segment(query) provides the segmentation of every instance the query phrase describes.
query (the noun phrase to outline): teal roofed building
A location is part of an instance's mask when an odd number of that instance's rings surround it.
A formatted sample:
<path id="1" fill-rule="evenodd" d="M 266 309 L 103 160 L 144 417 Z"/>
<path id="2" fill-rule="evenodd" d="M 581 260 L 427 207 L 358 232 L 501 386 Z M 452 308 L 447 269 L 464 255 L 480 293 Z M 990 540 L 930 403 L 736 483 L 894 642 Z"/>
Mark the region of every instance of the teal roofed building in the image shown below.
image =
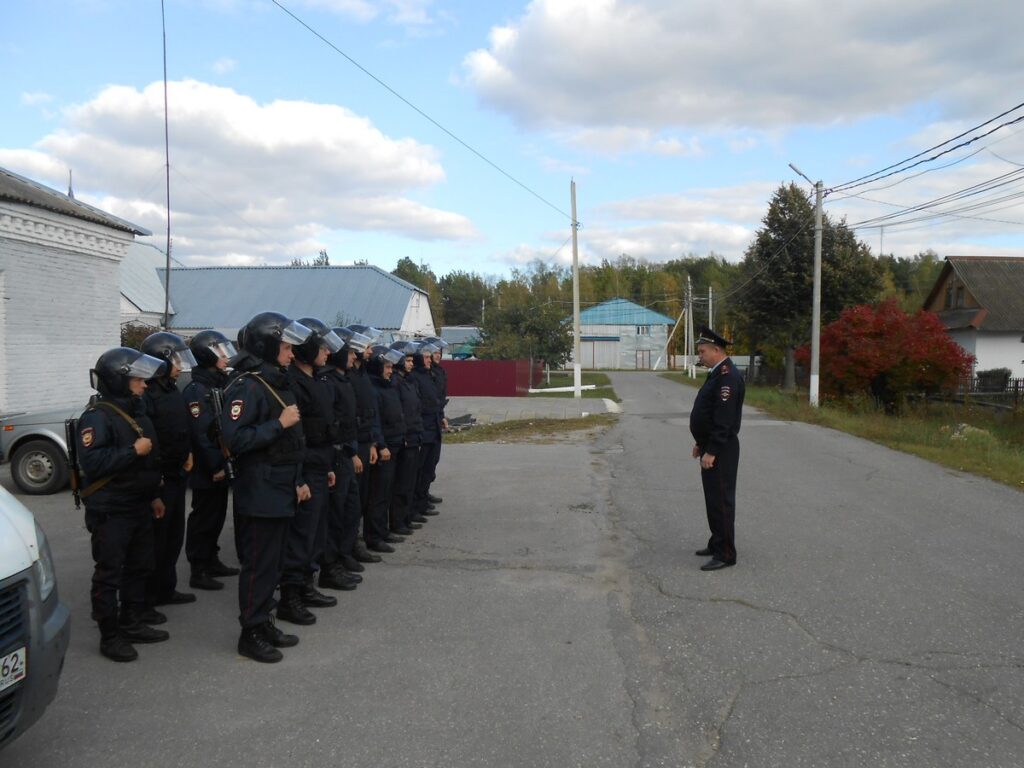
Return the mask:
<path id="1" fill-rule="evenodd" d="M 580 315 L 581 339 L 581 367 L 585 369 L 619 369 L 624 370 L 665 369 L 667 364 L 665 353 L 668 336 L 674 323 L 673 319 L 628 300 L 620 298 L 615 298 L 583 310 Z"/>

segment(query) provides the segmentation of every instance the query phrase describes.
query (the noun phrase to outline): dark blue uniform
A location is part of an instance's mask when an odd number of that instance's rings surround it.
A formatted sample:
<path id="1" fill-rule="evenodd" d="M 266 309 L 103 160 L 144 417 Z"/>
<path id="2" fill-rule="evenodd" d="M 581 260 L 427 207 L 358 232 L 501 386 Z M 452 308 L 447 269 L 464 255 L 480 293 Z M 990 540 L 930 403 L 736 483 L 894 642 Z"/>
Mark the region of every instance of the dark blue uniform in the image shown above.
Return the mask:
<path id="1" fill-rule="evenodd" d="M 297 403 L 285 371 L 243 352 L 234 362 L 239 374 L 225 390 L 222 426 L 229 449 L 236 458 L 238 476 L 232 487 L 237 546 L 241 563 L 239 582 L 239 620 L 243 628 L 260 626 L 268 622 L 275 603 L 273 594 L 281 575 L 286 534 L 297 505 L 297 487 L 301 480 L 304 440 L 301 423 L 284 430 L 278 418 L 286 406 Z"/>
<path id="2" fill-rule="evenodd" d="M 705 499 L 708 523 L 711 532 L 708 547 L 714 559 L 730 564 L 736 562 L 735 533 L 735 494 L 740 447 L 738 441 L 745 390 L 744 381 L 728 356 L 711 371 L 697 394 L 690 416 L 690 430 L 701 455 L 708 454 L 715 456 L 715 464 L 709 469 L 702 469 L 701 476 Z"/>
<path id="3" fill-rule="evenodd" d="M 141 399 L 132 397 L 119 398 L 99 397 L 96 404 L 86 409 L 78 423 L 79 462 L 83 475 L 83 489 L 110 477 L 103 486 L 85 498 L 85 524 L 91 535 L 92 553 L 95 564 L 91 593 L 92 617 L 98 621 L 118 619 L 119 597 L 122 609 L 140 610 L 144 607 L 146 579 L 153 569 L 153 519 L 152 502 L 160 496 L 160 452 L 155 427 L 146 414 Z M 133 445 L 141 435 L 153 441 L 153 449 L 148 456 L 138 456 Z M 114 404 L 133 419 L 143 434 L 139 435 L 133 426 L 118 413 L 99 404 L 103 402 Z"/>
<path id="4" fill-rule="evenodd" d="M 369 478 L 370 474 L 370 449 L 378 444 L 381 440 L 377 399 L 372 383 L 364 363 L 349 370 L 346 375 L 351 383 L 355 395 L 357 407 L 357 425 L 358 453 L 365 470 L 357 476 L 363 520 L 363 528 L 364 540 L 367 536 L 370 514 Z"/>
<path id="5" fill-rule="evenodd" d="M 154 569 L 147 581 L 147 603 L 157 605 L 167 601 L 176 592 L 177 580 L 176 565 L 185 539 L 185 503 L 187 483 L 187 474 L 184 467 L 191 449 L 191 437 L 188 414 L 182 393 L 177 388 L 175 381 L 168 376 L 149 380 L 143 399 L 150 417 L 156 429 L 160 444 L 160 462 L 162 477 L 161 497 L 165 506 L 165 515 L 154 522 Z"/>
<path id="6" fill-rule="evenodd" d="M 211 402 L 211 390 L 215 388 L 224 390 L 229 380 L 225 373 L 214 368 L 193 368 L 190 382 L 182 392 L 188 411 L 194 464 L 189 477 L 189 486 L 192 490 L 191 513 L 188 517 L 185 546 L 186 556 L 194 571 L 200 571 L 218 559 L 218 539 L 222 531 L 225 520 L 230 483 L 225 476 L 215 481 L 214 476 L 225 471 L 225 461 L 221 447 L 215 440 L 213 408 Z"/>
<path id="7" fill-rule="evenodd" d="M 441 443 L 441 424 L 444 404 L 438 386 L 438 382 L 432 371 L 424 366 L 419 366 L 414 368 L 411 374 L 416 385 L 420 400 L 422 425 L 420 454 L 414 493 L 413 504 L 414 514 L 422 515 L 427 509 L 430 486 L 434 479 L 436 467 L 439 459 Z"/>
<path id="8" fill-rule="evenodd" d="M 370 527 L 364 532 L 368 542 L 380 542 L 386 538 L 390 528 L 400 527 L 397 521 L 390 516 L 391 502 L 396 469 L 405 443 L 406 428 L 400 395 L 392 380 L 397 376 L 393 373 L 391 379 L 385 379 L 381 376 L 370 375 L 378 400 L 378 409 L 381 432 L 381 439 L 378 443 L 378 457 L 383 449 L 388 449 L 390 457 L 387 461 L 379 460 L 371 469 L 370 490 Z"/>
<path id="9" fill-rule="evenodd" d="M 346 373 L 333 367 L 323 369 L 323 378 L 332 389 L 334 409 L 334 467 L 336 482 L 330 493 L 329 509 L 326 528 L 317 539 L 322 540 L 320 561 L 323 566 L 335 565 L 342 555 L 351 555 L 358 536 L 362 513 L 357 476 L 354 469 L 353 458 L 357 455 L 359 447 L 357 437 L 357 406 L 355 393 Z M 364 473 L 369 469 L 364 466 Z"/>
<path id="10" fill-rule="evenodd" d="M 410 373 L 402 372 L 392 373 L 392 385 L 398 392 L 403 412 L 403 419 L 406 429 L 405 444 L 397 459 L 392 494 L 392 516 L 398 527 L 407 526 L 414 513 L 412 503 L 418 469 L 423 426 L 418 388 Z"/>

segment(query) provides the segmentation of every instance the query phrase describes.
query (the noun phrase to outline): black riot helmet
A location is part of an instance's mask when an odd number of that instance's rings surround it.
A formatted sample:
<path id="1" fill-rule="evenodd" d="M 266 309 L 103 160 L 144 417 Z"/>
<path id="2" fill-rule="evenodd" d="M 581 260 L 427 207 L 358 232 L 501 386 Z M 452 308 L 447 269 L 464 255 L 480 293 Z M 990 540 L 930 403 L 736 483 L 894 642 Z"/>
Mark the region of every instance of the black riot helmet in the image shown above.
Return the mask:
<path id="1" fill-rule="evenodd" d="M 294 348 L 295 355 L 300 360 L 308 365 L 315 365 L 321 347 L 326 347 L 331 355 L 341 351 L 344 344 L 342 338 L 323 322 L 316 318 L 304 317 L 297 321 L 311 330 L 312 332 L 307 340 Z"/>
<path id="2" fill-rule="evenodd" d="M 102 395 L 110 397 L 130 397 L 129 378 L 153 379 L 165 366 L 164 361 L 131 348 L 119 347 L 108 350 L 99 357 L 94 368 L 90 370 L 90 385 Z"/>
<path id="3" fill-rule="evenodd" d="M 198 366 L 209 368 L 215 367 L 219 359 L 229 360 L 237 354 L 237 350 L 234 344 L 223 334 L 218 331 L 210 329 L 201 331 L 191 338 L 189 346 Z"/>
<path id="4" fill-rule="evenodd" d="M 385 363 L 389 363 L 395 365 L 404 360 L 404 354 L 387 346 L 381 345 L 375 345 L 371 350 L 371 355 L 366 364 L 367 372 L 373 375 L 382 376 Z"/>
<path id="5" fill-rule="evenodd" d="M 241 331 L 243 346 L 246 351 L 273 365 L 278 365 L 277 360 L 282 342 L 297 345 L 301 344 L 309 338 L 311 329 L 276 312 L 263 312 L 254 316 Z"/>
<path id="6" fill-rule="evenodd" d="M 430 337 L 426 337 L 423 341 L 430 343 L 439 348 L 437 349 L 443 352 L 443 350 L 450 346 L 448 342 L 437 336 Z"/>
<path id="7" fill-rule="evenodd" d="M 148 335 L 141 345 L 140 352 L 167 362 L 168 366 L 160 375 L 169 375 L 171 365 L 176 366 L 181 372 L 187 372 L 197 365 L 196 359 L 182 337 L 170 332 L 162 331 Z"/>
<path id="8" fill-rule="evenodd" d="M 360 355 L 368 348 L 372 346 L 374 342 L 373 338 L 364 334 L 351 326 L 347 326 L 334 329 L 339 336 L 344 340 L 346 346 Z"/>
<path id="9" fill-rule="evenodd" d="M 384 332 L 374 327 L 361 324 L 349 324 L 348 328 L 369 338 L 368 346 L 378 345 L 383 343 Z"/>
<path id="10" fill-rule="evenodd" d="M 415 367 L 420 368 L 424 367 L 424 356 L 431 356 L 440 349 L 437 346 L 424 340 L 418 340 L 414 342 L 416 348 L 413 354 L 413 358 Z"/>

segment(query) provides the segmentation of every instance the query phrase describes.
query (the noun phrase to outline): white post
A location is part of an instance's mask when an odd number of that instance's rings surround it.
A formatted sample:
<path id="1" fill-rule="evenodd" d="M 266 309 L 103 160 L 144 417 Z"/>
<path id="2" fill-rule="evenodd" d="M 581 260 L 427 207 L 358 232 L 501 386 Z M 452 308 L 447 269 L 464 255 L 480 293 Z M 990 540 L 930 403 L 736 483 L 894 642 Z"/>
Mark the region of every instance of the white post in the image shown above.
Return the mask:
<path id="1" fill-rule="evenodd" d="M 572 240 L 573 265 L 572 269 L 573 285 L 573 317 L 574 351 L 573 376 L 574 398 L 578 401 L 582 396 L 581 354 L 580 305 L 578 247 L 578 227 L 576 207 L 576 185 L 572 179 L 571 186 Z"/>
<path id="2" fill-rule="evenodd" d="M 813 407 L 819 407 L 819 375 L 820 353 L 822 254 L 822 217 L 823 187 L 822 182 L 818 180 L 815 184 L 815 195 L 816 199 L 815 212 L 814 265 L 813 299 L 812 316 L 811 361 L 809 396 L 809 404 Z"/>

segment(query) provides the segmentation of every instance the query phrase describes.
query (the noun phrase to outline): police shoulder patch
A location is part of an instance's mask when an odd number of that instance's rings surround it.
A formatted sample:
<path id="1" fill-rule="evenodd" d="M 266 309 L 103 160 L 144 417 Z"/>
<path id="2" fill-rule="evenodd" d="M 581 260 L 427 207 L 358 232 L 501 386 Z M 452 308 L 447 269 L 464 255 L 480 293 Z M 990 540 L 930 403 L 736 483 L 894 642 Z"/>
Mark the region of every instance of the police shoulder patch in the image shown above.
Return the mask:
<path id="1" fill-rule="evenodd" d="M 230 405 L 229 412 L 231 420 L 238 420 L 242 414 L 244 407 L 244 400 L 233 400 Z"/>
<path id="2" fill-rule="evenodd" d="M 731 396 L 732 392 L 731 391 L 731 387 L 727 386 L 722 386 L 720 390 L 720 396 L 723 401 L 727 401 Z"/>
<path id="3" fill-rule="evenodd" d="M 93 444 L 95 436 L 93 427 L 87 427 L 81 431 L 81 440 L 83 447 L 88 448 Z"/>
<path id="4" fill-rule="evenodd" d="M 190 413 L 193 418 L 199 418 L 201 411 L 201 407 L 199 401 L 194 401 L 189 404 L 188 408 Z"/>
<path id="5" fill-rule="evenodd" d="M 731 371 L 728 365 L 723 363 L 720 367 L 720 373 L 723 375 L 727 374 Z"/>

